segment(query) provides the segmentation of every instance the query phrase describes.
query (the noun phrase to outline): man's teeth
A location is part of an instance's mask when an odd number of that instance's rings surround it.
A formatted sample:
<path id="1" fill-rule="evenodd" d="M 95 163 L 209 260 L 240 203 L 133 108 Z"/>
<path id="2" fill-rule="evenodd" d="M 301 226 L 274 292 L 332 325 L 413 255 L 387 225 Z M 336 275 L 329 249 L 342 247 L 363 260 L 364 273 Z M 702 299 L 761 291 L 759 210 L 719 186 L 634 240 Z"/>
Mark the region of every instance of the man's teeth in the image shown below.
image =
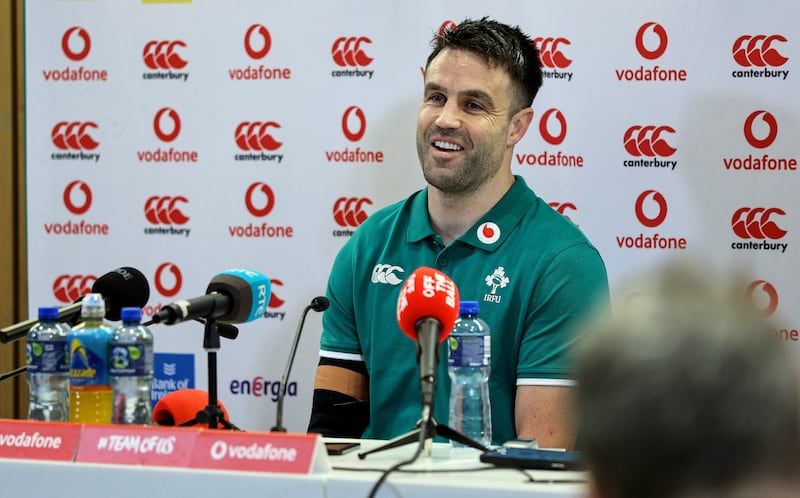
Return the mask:
<path id="1" fill-rule="evenodd" d="M 458 151 L 463 150 L 463 147 L 459 146 L 459 145 L 447 142 L 441 141 L 435 141 L 434 146 L 440 149 Z"/>

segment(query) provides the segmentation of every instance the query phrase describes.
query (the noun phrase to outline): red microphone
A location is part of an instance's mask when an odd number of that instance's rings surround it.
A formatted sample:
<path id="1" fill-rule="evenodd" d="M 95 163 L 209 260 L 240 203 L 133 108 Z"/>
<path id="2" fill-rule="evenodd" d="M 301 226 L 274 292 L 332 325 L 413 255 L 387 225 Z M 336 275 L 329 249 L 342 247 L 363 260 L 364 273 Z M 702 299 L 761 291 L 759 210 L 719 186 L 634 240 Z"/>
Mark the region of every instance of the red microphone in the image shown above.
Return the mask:
<path id="1" fill-rule="evenodd" d="M 424 407 L 432 408 L 435 390 L 436 369 L 439 359 L 439 344 L 449 335 L 458 316 L 459 292 L 453 280 L 440 271 L 429 267 L 420 267 L 411 274 L 401 288 L 397 304 L 397 320 L 402 331 L 413 340 L 417 341 L 417 358 L 420 368 L 420 383 Z"/>
<path id="2" fill-rule="evenodd" d="M 197 414 L 205 408 L 208 403 L 208 392 L 200 390 L 187 388 L 171 392 L 160 399 L 156 404 L 153 411 L 152 418 L 157 425 L 172 426 L 181 426 L 202 425 L 203 421 L 196 420 Z M 220 401 L 218 403 L 223 413 L 223 419 L 229 421 L 229 416 L 224 406 Z"/>

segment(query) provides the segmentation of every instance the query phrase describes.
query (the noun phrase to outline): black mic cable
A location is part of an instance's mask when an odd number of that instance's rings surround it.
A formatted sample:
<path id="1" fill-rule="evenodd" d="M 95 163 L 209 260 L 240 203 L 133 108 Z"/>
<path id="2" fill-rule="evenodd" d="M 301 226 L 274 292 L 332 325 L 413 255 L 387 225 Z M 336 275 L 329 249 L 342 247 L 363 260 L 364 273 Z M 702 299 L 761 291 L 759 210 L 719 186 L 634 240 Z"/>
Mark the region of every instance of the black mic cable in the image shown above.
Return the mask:
<path id="1" fill-rule="evenodd" d="M 273 432 L 280 432 L 284 433 L 288 431 L 282 424 L 284 399 L 286 394 L 289 374 L 293 363 L 302 330 L 308 311 L 312 309 L 317 312 L 322 312 L 329 308 L 329 300 L 323 296 L 316 296 L 304 309 L 297 327 L 287 364 L 282 377 L 279 395 L 277 403 L 276 425 L 270 429 Z"/>

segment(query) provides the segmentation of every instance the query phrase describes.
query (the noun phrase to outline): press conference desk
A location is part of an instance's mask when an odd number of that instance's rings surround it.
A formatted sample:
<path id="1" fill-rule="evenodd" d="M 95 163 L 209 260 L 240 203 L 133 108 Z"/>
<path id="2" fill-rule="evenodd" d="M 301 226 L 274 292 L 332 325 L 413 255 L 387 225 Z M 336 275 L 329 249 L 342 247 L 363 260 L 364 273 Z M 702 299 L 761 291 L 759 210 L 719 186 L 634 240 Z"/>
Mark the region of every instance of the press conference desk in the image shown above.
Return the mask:
<path id="1" fill-rule="evenodd" d="M 414 449 L 412 445 L 372 454 L 360 461 L 356 452 L 336 457 L 329 457 L 332 471 L 306 475 L 296 475 L 255 472 L 241 472 L 119 465 L 99 465 L 79 463 L 31 461 L 0 459 L 0 493 L 3 497 L 46 496 L 92 498 L 193 497 L 232 496 L 236 498 L 247 497 L 366 497 L 383 470 L 411 456 Z M 414 464 L 404 468 L 408 471 L 394 473 L 382 484 L 378 497 L 439 497 L 444 498 L 493 497 L 547 497 L 570 498 L 585 497 L 586 484 L 582 482 L 545 482 L 585 478 L 584 474 L 577 472 L 547 471 L 526 471 L 535 479 L 544 482 L 527 482 L 527 477 L 518 471 L 491 467 L 480 462 L 477 453 L 470 450 L 467 455 L 452 456 L 445 445 L 436 443 L 430 456 L 423 456 Z M 382 441 L 362 441 L 362 451 L 378 446 Z"/>

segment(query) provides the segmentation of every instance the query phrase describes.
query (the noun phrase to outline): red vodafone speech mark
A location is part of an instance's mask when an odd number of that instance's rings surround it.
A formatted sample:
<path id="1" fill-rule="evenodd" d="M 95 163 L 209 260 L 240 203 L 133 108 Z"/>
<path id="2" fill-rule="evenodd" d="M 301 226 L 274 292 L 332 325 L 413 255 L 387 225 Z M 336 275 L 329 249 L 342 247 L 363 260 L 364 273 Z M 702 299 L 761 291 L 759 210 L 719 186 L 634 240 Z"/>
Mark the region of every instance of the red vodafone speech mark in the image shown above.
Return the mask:
<path id="1" fill-rule="evenodd" d="M 642 25 L 636 33 L 635 41 L 637 50 L 644 58 L 651 60 L 657 59 L 663 55 L 667 48 L 668 42 L 668 37 L 665 29 L 659 24 L 655 22 L 649 22 Z M 644 41 L 644 36 L 651 27 L 654 34 L 656 34 L 658 38 L 658 43 L 655 49 L 651 50 L 646 47 Z"/>
<path id="2" fill-rule="evenodd" d="M 274 206 L 275 200 L 274 194 L 271 188 L 266 183 L 260 182 L 255 182 L 248 187 L 245 196 L 245 203 L 248 210 L 253 216 L 262 217 L 270 213 Z M 266 201 L 262 207 L 258 207 L 255 197 L 256 190 L 265 195 Z"/>
<path id="3" fill-rule="evenodd" d="M 638 197 L 635 204 L 635 210 L 636 216 L 640 223 L 649 228 L 653 228 L 659 226 L 666 218 L 668 210 L 667 202 L 660 192 L 653 190 L 648 190 L 641 193 Z M 658 205 L 658 212 L 655 217 L 649 218 L 644 212 L 644 202 L 650 197 Z"/>
<path id="4" fill-rule="evenodd" d="M 750 145 L 756 148 L 765 148 L 770 146 L 776 139 L 778 131 L 778 125 L 774 116 L 770 113 L 764 110 L 757 110 L 752 113 L 746 118 L 743 129 L 745 138 Z M 756 120 L 760 115 L 763 121 L 768 127 L 768 134 L 762 139 L 756 138 L 753 128 Z"/>
<path id="5" fill-rule="evenodd" d="M 244 42 L 244 47 L 247 54 L 253 59 L 260 59 L 265 57 L 269 53 L 271 46 L 271 35 L 267 28 L 260 24 L 253 24 L 248 29 L 245 35 Z M 254 44 L 253 37 L 254 33 L 258 34 L 261 39 L 261 48 L 253 48 L 258 44 Z"/>
<path id="6" fill-rule="evenodd" d="M 66 31 L 62 37 L 62 49 L 67 58 L 73 61 L 79 61 L 87 57 L 91 48 L 91 40 L 87 31 L 81 27 L 77 26 L 73 26 Z M 82 40 L 83 47 L 79 52 L 73 51 L 70 47 L 70 37 L 77 32 L 78 37 Z"/>

